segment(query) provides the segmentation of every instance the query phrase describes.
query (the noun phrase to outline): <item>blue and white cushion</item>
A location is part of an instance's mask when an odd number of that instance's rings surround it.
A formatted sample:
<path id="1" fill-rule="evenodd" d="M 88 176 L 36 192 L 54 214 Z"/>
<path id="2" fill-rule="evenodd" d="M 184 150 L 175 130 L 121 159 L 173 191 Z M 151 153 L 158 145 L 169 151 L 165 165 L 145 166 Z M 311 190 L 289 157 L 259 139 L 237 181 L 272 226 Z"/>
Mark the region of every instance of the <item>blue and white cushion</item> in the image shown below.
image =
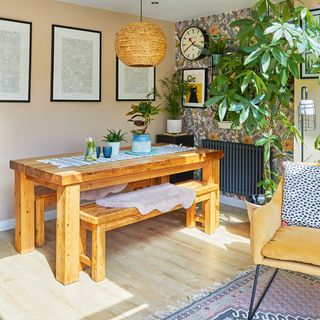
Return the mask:
<path id="1" fill-rule="evenodd" d="M 289 226 L 300 226 L 316 228 L 320 228 L 320 166 L 312 166 L 301 163 L 285 162 L 285 169 L 283 197 L 282 218 Z"/>

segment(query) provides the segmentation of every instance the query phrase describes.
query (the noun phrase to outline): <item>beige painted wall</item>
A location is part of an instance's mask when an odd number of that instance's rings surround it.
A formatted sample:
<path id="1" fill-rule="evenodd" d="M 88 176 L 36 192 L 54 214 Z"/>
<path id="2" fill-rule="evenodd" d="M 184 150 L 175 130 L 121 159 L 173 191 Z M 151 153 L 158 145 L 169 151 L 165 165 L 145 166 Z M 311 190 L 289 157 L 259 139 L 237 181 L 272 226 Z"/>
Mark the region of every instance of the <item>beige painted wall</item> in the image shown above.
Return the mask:
<path id="1" fill-rule="evenodd" d="M 320 134 L 320 79 L 300 79 L 295 81 L 295 118 L 295 124 L 297 125 L 298 116 L 298 112 L 297 108 L 301 99 L 301 87 L 304 86 L 308 87 L 309 91 L 309 98 L 315 102 L 316 107 L 317 127 L 315 131 L 309 131 L 305 132 L 305 136 L 304 159 L 307 161 L 311 161 L 320 160 L 320 152 L 314 149 L 314 141 L 316 137 Z M 311 9 L 320 7 L 318 0 L 303 0 L 304 4 Z M 294 156 L 296 161 L 301 161 L 301 152 L 300 143 L 295 143 L 295 151 Z M 299 5 L 298 1 L 295 2 Z"/>
<path id="2" fill-rule="evenodd" d="M 50 0 L 0 0 L 1 17 L 29 21 L 33 22 L 31 103 L 0 103 L 0 178 L 0 221 L 8 219 L 13 217 L 13 173 L 9 168 L 9 160 L 40 155 L 47 155 L 66 152 L 81 151 L 84 147 L 84 137 L 93 136 L 99 140 L 107 128 L 123 128 L 126 132 L 130 130 L 125 114 L 131 104 L 130 102 L 115 102 L 115 54 L 113 45 L 115 34 L 124 24 L 138 20 L 135 16 L 68 4 Z M 87 103 L 83 102 L 75 103 L 50 102 L 51 24 L 56 24 L 102 31 L 102 103 Z M 175 63 L 174 49 L 175 45 L 174 34 L 174 24 L 170 22 L 158 21 L 156 23 L 164 30 L 169 46 L 165 60 L 157 67 L 156 74 L 158 79 L 174 73 Z M 161 114 L 153 123 L 150 131 L 154 139 L 155 134 L 163 132 L 165 128 L 165 114 Z"/>

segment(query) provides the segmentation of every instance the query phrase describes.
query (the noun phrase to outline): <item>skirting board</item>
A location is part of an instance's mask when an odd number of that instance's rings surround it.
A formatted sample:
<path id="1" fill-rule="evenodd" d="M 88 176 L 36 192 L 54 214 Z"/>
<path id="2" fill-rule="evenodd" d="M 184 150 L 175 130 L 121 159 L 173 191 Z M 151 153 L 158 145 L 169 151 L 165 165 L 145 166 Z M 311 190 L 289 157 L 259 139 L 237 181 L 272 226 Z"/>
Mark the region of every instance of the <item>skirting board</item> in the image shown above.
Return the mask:
<path id="1" fill-rule="evenodd" d="M 229 197 L 221 195 L 220 198 L 220 203 L 236 207 L 245 209 L 246 207 L 244 201 L 243 201 L 239 199 Z M 15 225 L 15 220 L 13 219 L 10 219 L 6 220 L 0 221 L 0 232 L 3 231 L 14 229 Z M 45 214 L 45 221 L 56 219 L 56 211 L 54 210 L 50 210 L 52 211 L 47 211 Z"/>
<path id="2" fill-rule="evenodd" d="M 223 204 L 228 205 L 239 208 L 246 209 L 246 206 L 244 201 L 239 199 L 226 196 L 222 195 L 220 195 L 220 203 Z"/>
<path id="3" fill-rule="evenodd" d="M 0 222 L 0 232 L 8 230 L 16 228 L 15 227 L 15 220 L 13 219 L 9 219 L 1 221 Z M 47 211 L 45 214 L 45 221 L 56 219 L 56 211 L 54 210 L 50 210 L 52 211 Z"/>

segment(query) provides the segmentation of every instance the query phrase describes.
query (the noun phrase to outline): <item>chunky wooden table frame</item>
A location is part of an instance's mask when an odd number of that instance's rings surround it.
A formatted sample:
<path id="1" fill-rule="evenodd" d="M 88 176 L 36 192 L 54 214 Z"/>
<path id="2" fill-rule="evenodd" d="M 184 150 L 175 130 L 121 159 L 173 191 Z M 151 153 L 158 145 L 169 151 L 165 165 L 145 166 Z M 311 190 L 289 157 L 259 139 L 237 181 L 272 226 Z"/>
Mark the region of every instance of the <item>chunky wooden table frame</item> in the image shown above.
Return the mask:
<path id="1" fill-rule="evenodd" d="M 113 162 L 102 164 L 60 169 L 52 165 L 39 162 L 36 160 L 75 155 L 71 154 L 48 157 L 24 159 L 10 161 L 10 168 L 15 170 L 15 219 L 16 223 L 15 236 L 15 248 L 20 253 L 25 253 L 33 251 L 35 247 L 34 208 L 34 187 L 35 183 L 57 190 L 56 255 L 56 279 L 65 285 L 78 281 L 80 268 L 79 255 L 79 231 L 80 191 L 100 188 L 112 185 L 137 181 L 153 178 L 160 178 L 161 182 L 167 182 L 169 175 L 191 170 L 202 169 L 202 180 L 219 184 L 220 160 L 223 155 L 223 151 L 204 149 L 199 149 L 192 151 Z M 211 202 L 211 208 L 215 213 L 208 227 L 208 233 L 213 232 L 219 223 L 219 198 Z"/>

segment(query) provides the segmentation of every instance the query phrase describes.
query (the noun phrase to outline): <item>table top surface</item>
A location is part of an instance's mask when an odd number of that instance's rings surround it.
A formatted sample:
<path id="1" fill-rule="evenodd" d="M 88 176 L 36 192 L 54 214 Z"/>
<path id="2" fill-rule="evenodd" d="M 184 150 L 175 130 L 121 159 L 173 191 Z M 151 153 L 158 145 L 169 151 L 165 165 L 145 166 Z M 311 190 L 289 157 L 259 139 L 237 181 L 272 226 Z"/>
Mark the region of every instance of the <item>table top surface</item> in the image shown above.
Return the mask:
<path id="1" fill-rule="evenodd" d="M 177 166 L 186 166 L 194 163 L 198 163 L 214 159 L 220 159 L 223 155 L 223 151 L 209 149 L 199 148 L 194 150 L 162 155 L 158 155 L 127 160 L 123 160 L 77 167 L 59 168 L 51 164 L 47 164 L 37 161 L 42 159 L 59 158 L 83 155 L 83 153 L 74 153 L 37 157 L 14 160 L 10 160 L 10 168 L 16 171 L 25 173 L 27 175 L 46 181 L 59 184 L 64 184 L 68 181 L 89 181 L 92 175 L 92 180 L 97 179 L 99 174 L 111 176 L 117 176 L 153 170 L 160 170 L 166 168 Z"/>

